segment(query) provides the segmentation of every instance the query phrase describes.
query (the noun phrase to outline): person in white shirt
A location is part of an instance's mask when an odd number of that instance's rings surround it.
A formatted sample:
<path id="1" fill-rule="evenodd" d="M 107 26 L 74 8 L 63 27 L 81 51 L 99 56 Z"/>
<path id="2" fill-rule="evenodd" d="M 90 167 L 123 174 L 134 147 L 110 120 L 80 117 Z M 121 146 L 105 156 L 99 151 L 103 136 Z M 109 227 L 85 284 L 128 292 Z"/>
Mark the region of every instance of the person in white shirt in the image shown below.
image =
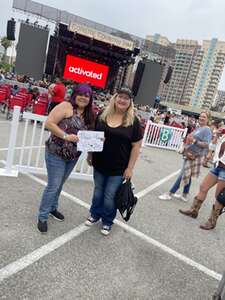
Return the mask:
<path id="1" fill-rule="evenodd" d="M 1 70 L 0 73 L 0 84 L 3 84 L 5 81 L 5 76 L 3 72 Z"/>

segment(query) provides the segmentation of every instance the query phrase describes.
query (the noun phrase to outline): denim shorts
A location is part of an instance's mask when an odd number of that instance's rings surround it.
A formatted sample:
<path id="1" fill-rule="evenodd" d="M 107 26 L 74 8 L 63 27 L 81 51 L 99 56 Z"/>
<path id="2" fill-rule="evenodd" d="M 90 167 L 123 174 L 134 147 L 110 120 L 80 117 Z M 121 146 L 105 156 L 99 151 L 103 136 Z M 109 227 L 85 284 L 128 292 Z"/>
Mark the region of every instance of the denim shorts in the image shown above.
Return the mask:
<path id="1" fill-rule="evenodd" d="M 214 167 L 216 168 L 212 168 L 210 171 L 210 173 L 211 173 L 217 177 L 219 179 L 217 180 L 225 181 L 225 168 L 219 167 Z"/>

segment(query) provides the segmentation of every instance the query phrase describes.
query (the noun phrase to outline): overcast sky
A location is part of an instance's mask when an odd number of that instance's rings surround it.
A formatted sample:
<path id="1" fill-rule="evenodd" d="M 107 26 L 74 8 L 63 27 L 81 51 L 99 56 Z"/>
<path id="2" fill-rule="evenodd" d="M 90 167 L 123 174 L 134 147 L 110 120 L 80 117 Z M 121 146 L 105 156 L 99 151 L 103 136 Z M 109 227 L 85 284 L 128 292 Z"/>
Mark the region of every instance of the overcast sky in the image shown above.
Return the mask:
<path id="1" fill-rule="evenodd" d="M 215 37 L 221 40 L 225 41 L 225 0 L 116 0 L 112 1 L 102 0 L 72 0 L 68 1 L 62 0 L 38 0 L 37 2 L 42 3 L 60 9 L 68 11 L 75 14 L 106 25 L 143 37 L 149 34 L 159 33 L 167 37 L 173 42 L 178 38 L 195 39 L 200 42 L 204 39 L 210 39 Z M 0 36 L 6 35 L 6 26 L 7 20 L 13 16 L 23 18 L 12 11 L 12 0 L 0 0 Z M 225 89 L 225 73 L 219 86 Z"/>

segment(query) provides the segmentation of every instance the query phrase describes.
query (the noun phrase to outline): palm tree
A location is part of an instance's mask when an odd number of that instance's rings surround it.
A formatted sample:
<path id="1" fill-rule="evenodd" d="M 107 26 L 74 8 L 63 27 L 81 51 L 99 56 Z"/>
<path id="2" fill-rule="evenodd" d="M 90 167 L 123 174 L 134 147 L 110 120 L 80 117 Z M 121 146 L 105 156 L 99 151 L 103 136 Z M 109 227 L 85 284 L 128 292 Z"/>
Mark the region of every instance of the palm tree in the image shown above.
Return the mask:
<path id="1" fill-rule="evenodd" d="M 1 45 L 3 46 L 4 50 L 3 60 L 5 63 L 6 58 L 7 50 L 10 46 L 11 47 L 12 44 L 10 40 L 7 39 L 7 37 L 2 37 L 1 40 Z"/>

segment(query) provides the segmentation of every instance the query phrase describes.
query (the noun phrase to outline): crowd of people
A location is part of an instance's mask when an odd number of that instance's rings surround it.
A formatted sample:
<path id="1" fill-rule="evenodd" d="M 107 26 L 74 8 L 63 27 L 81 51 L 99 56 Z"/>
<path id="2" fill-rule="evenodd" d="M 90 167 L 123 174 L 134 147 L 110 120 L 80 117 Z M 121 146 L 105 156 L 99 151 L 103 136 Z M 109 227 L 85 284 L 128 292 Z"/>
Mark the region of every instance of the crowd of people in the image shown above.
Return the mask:
<path id="1" fill-rule="evenodd" d="M 51 83 L 51 82 L 49 79 L 45 78 L 42 79 L 44 80 L 36 80 L 33 78 L 26 75 L 22 75 L 16 74 L 12 72 L 6 72 L 2 70 L 0 70 L 0 84 L 5 82 L 5 80 L 17 81 L 18 83 L 22 83 L 29 88 L 31 86 L 36 86 L 47 89 Z"/>
<path id="2" fill-rule="evenodd" d="M 170 200 L 176 198 L 187 202 L 193 178 L 198 177 L 202 166 L 209 168 L 211 163 L 211 169 L 200 185 L 199 191 L 195 197 L 189 210 L 179 210 L 182 214 L 193 218 L 197 218 L 201 205 L 205 200 L 210 189 L 216 184 L 215 202 L 208 221 L 199 227 L 206 230 L 213 229 L 216 225 L 217 220 L 225 205 L 222 194 L 225 187 L 225 140 L 223 135 L 225 134 L 224 123 L 220 121 L 212 121 L 209 113 L 205 111 L 201 112 L 198 119 L 193 116 L 187 116 L 170 111 L 162 113 L 159 109 L 134 104 L 131 89 L 123 87 L 114 94 L 93 91 L 91 87 L 87 84 L 76 86 L 69 84 L 65 85 L 59 78 L 53 83 L 47 82 L 43 83 L 48 89 L 48 118 L 45 127 L 52 133 L 46 144 L 46 152 L 45 157 L 48 175 L 48 184 L 43 194 L 38 215 L 38 230 L 44 234 L 48 231 L 47 220 L 49 215 L 61 221 L 65 220 L 63 214 L 58 211 L 58 200 L 64 183 L 72 171 L 80 155 L 77 149 L 78 138 L 77 134 L 79 130 L 92 130 L 103 131 L 105 137 L 103 151 L 99 153 L 88 153 L 87 164 L 94 166 L 94 189 L 90 214 L 86 221 L 86 225 L 90 226 L 102 219 L 102 234 L 106 235 L 110 233 L 117 210 L 115 206 L 115 194 L 124 179 L 131 180 L 135 163 L 139 155 L 144 128 L 148 119 L 152 122 L 169 126 L 186 129 L 187 133 L 180 151 L 183 156 L 183 162 L 179 176 L 168 192 L 158 197 L 162 200 Z M 30 78 L 15 78 L 28 84 L 34 100 L 40 95 L 38 86 L 33 87 Z M 14 85 L 11 92 L 14 96 L 19 92 L 20 86 Z M 3 73 L 1 81 L 10 76 Z M 181 194 L 176 193 L 182 185 L 183 189 Z"/>

